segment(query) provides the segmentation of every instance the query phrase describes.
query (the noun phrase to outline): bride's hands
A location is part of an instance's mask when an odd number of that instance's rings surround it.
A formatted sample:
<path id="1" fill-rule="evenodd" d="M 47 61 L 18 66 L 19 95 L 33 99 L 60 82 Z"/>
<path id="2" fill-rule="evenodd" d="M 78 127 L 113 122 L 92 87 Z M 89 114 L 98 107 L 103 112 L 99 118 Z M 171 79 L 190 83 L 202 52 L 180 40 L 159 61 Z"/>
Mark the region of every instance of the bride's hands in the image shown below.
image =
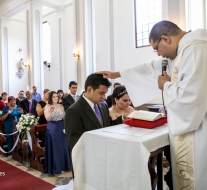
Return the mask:
<path id="1" fill-rule="evenodd" d="M 50 112 L 52 113 L 54 111 L 55 107 L 50 107 Z"/>

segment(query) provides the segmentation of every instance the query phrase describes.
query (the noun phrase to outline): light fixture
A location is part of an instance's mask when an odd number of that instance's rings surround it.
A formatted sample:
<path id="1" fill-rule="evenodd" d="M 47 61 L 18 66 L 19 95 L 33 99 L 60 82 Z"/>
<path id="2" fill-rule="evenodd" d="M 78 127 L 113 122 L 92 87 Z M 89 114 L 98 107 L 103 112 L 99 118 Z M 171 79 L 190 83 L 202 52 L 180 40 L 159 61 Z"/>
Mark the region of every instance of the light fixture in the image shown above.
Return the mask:
<path id="1" fill-rule="evenodd" d="M 80 53 L 78 51 L 74 50 L 73 53 L 74 57 L 77 57 L 79 61 L 80 59 Z"/>
<path id="2" fill-rule="evenodd" d="M 22 50 L 21 47 L 20 49 L 19 47 L 19 54 Z"/>
<path id="3" fill-rule="evenodd" d="M 25 67 L 29 67 L 27 68 L 30 69 L 30 63 L 23 62 Z"/>
<path id="4" fill-rule="evenodd" d="M 47 61 L 45 61 L 43 62 L 45 66 L 49 68 L 50 71 L 50 63 L 47 63 Z"/>

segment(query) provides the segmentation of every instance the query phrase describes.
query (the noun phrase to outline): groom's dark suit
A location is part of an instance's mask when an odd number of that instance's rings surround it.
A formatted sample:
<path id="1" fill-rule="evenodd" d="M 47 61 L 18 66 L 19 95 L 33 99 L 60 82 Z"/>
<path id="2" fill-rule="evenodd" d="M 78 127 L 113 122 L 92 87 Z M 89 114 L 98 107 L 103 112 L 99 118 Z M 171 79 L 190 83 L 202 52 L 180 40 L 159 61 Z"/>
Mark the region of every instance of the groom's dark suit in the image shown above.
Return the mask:
<path id="1" fill-rule="evenodd" d="M 75 101 L 73 97 L 69 94 L 69 95 L 62 99 L 62 104 L 64 107 L 65 113 L 69 107 L 73 104 L 75 103 Z"/>
<path id="2" fill-rule="evenodd" d="M 65 126 L 66 134 L 69 145 L 71 152 L 73 148 L 83 133 L 87 131 L 98 129 L 104 127 L 110 126 L 110 118 L 108 108 L 106 104 L 104 103 L 99 104 L 98 106 L 102 117 L 103 123 L 101 124 L 98 119 L 96 115 L 86 100 L 81 96 L 79 100 L 74 104 L 68 108 L 66 113 L 65 120 Z"/>

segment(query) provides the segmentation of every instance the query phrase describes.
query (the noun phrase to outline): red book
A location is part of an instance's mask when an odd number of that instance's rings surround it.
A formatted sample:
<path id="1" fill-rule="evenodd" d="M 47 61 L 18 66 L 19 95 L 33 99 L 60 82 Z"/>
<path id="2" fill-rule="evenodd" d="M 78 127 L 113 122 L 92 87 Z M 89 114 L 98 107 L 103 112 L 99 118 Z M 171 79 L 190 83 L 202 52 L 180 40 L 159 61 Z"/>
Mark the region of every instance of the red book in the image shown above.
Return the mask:
<path id="1" fill-rule="evenodd" d="M 161 118 L 153 121 L 149 121 L 137 119 L 131 118 L 124 121 L 124 123 L 130 126 L 137 127 L 152 129 L 153 128 L 164 125 L 166 122 L 167 124 L 167 117 L 163 117 Z"/>

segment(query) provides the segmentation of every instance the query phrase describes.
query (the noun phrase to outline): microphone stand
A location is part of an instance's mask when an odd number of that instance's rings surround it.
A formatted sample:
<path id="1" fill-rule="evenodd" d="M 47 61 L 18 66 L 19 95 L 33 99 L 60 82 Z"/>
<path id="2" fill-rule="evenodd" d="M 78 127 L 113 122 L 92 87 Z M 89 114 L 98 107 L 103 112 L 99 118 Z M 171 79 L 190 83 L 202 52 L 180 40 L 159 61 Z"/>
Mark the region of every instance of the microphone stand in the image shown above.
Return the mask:
<path id="1" fill-rule="evenodd" d="M 166 71 L 168 63 L 168 61 L 167 60 L 163 60 L 162 63 L 162 76 L 164 76 L 164 71 Z M 167 112 L 164 102 L 163 89 L 162 92 L 162 97 L 163 109 L 164 113 L 163 114 L 167 115 Z M 162 114 L 162 109 L 161 112 Z"/>
<path id="2" fill-rule="evenodd" d="M 162 101 L 164 113 L 167 117 L 167 112 L 164 102 L 163 89 L 162 91 Z M 162 111 L 161 112 L 162 114 Z"/>

